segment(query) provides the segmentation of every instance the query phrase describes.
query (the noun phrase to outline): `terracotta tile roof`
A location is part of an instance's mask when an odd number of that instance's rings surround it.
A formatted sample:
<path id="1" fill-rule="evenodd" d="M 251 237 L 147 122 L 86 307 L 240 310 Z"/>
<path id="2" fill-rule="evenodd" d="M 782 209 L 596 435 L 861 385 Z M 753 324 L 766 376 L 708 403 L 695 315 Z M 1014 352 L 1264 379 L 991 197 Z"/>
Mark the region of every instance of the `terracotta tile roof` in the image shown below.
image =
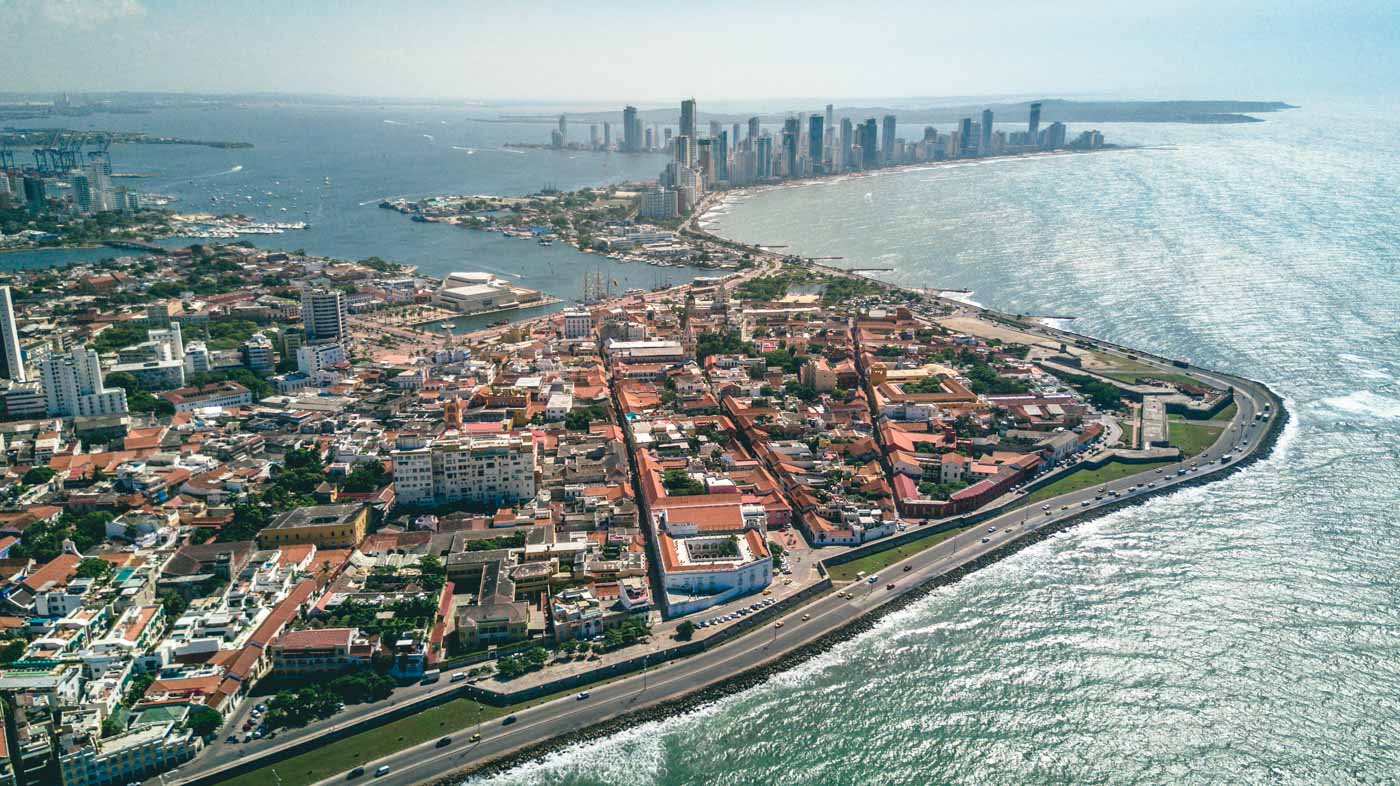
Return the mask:
<path id="1" fill-rule="evenodd" d="M 345 627 L 310 629 L 282 632 L 277 638 L 274 646 L 286 650 L 323 649 L 339 646 L 349 647 L 356 629 Z"/>
<path id="2" fill-rule="evenodd" d="M 37 592 L 51 582 L 65 583 L 75 575 L 82 558 L 71 554 L 61 554 L 24 578 L 21 584 L 33 592 Z"/>

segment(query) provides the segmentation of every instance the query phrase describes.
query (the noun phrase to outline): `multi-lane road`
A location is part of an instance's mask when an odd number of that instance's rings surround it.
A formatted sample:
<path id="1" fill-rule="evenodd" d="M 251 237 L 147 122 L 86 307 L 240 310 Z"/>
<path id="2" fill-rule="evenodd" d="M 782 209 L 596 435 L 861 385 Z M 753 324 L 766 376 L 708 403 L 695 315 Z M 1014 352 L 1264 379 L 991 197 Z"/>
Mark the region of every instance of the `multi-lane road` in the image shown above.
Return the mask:
<path id="1" fill-rule="evenodd" d="M 1227 469 L 1264 445 L 1272 419 L 1279 416 L 1281 404 L 1263 385 L 1213 372 L 1172 368 L 1177 373 L 1188 373 L 1216 384 L 1235 386 L 1237 413 L 1212 447 L 1182 462 L 1047 500 L 1044 507 L 1023 506 L 982 522 L 974 528 L 888 568 L 874 582 L 864 581 L 820 597 L 780 617 L 781 627 L 773 623 L 714 648 L 590 690 L 586 698 L 566 697 L 519 711 L 509 723 L 499 718 L 479 726 L 480 740 L 471 740 L 478 729 L 467 716 L 446 741 L 435 740 L 365 764 L 361 775 L 345 770 L 322 783 L 340 783 L 363 779 L 387 786 L 423 783 L 583 730 L 701 690 L 780 659 L 805 645 L 829 635 L 943 575 L 1047 528 L 1138 496 L 1147 496 Z M 1255 419 L 1259 412 L 1269 412 L 1269 422 Z M 1225 454 L 1233 456 L 1229 463 L 1220 462 Z"/>

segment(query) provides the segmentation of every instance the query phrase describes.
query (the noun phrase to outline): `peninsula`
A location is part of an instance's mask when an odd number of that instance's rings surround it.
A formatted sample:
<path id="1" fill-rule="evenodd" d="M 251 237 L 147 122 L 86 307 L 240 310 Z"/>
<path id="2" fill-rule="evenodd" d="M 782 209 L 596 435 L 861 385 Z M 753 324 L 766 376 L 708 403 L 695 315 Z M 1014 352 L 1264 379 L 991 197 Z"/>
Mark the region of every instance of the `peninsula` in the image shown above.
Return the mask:
<path id="1" fill-rule="evenodd" d="M 682 285 L 622 292 L 596 278 L 579 304 L 466 334 L 440 323 L 457 315 L 548 305 L 553 298 L 483 271 L 432 277 L 385 259 L 341 260 L 234 244 L 139 248 L 130 256 L 65 269 L 12 271 L 0 288 L 0 430 L 7 451 L 0 481 L 0 558 L 11 568 L 0 598 L 20 624 L 4 635 L 0 672 L 11 766 L 35 783 L 128 780 L 180 785 L 348 782 L 425 783 L 522 760 L 567 741 L 738 689 L 866 627 L 880 615 L 1072 523 L 1230 473 L 1267 454 L 1286 416 L 1280 399 L 1259 383 L 924 292 L 907 290 L 812 259 L 716 237 L 698 219 L 716 201 L 749 166 L 778 166 L 769 183 L 824 175 L 840 159 L 891 154 L 890 167 L 969 145 L 1036 144 L 1026 155 L 1059 155 L 1027 130 L 984 144 L 991 124 L 905 146 L 889 133 L 843 149 L 815 115 L 783 138 L 784 155 L 767 157 L 762 132 L 728 156 L 689 156 L 691 135 L 679 134 L 660 184 L 460 205 L 470 214 L 516 213 L 585 248 L 632 242 L 660 260 L 658 233 L 715 272 Z"/>

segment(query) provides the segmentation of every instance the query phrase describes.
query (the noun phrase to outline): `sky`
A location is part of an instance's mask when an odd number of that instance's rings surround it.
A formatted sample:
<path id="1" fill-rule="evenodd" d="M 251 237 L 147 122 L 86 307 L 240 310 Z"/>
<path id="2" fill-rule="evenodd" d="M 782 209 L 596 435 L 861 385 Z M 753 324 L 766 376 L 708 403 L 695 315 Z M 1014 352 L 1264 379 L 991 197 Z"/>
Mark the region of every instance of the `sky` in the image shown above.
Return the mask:
<path id="1" fill-rule="evenodd" d="M 857 0 L 790 2 L 785 0 L 501 2 L 182 0 L 0 0 L 0 90 L 19 92 L 161 91 L 231 93 L 264 92 L 449 99 L 668 102 L 688 94 L 706 100 L 1014 95 L 1291 100 L 1324 94 L 1357 96 L 1400 91 L 1400 3 L 1395 0 L 1254 0 L 1087 2 L 1068 0 Z"/>

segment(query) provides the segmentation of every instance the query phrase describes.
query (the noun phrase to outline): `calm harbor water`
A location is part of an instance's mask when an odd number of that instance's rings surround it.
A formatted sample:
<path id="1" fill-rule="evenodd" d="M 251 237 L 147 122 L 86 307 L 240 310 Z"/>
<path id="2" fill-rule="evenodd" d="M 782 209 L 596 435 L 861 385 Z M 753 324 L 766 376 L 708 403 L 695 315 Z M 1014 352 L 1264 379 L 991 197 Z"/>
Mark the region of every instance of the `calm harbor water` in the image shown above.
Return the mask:
<path id="1" fill-rule="evenodd" d="M 384 198 L 457 193 L 524 195 L 550 186 L 563 190 L 656 176 L 666 161 L 665 155 L 630 155 L 504 148 L 505 143 L 547 141 L 550 124 L 488 122 L 490 112 L 401 105 L 338 107 L 281 105 L 167 110 L 135 115 L 102 114 L 64 120 L 72 128 L 137 131 L 194 139 L 252 142 L 254 148 L 229 150 L 195 146 L 119 145 L 112 147 L 113 171 L 150 176 L 115 181 L 142 192 L 164 194 L 178 198 L 170 207 L 178 212 L 241 213 L 262 221 L 308 222 L 310 229 L 271 236 L 248 236 L 258 247 L 292 249 L 353 260 L 374 256 L 414 265 L 431 276 L 459 270 L 484 270 L 502 274 L 570 301 L 580 296 L 584 271 L 601 270 L 621 288 L 650 288 L 667 278 L 679 284 L 703 271 L 618 263 L 559 244 L 544 249 L 529 241 L 417 222 L 376 206 Z M 69 264 L 131 253 L 108 249 L 61 249 L 0 254 L 0 270 Z M 574 126 L 569 137 L 585 142 L 589 128 Z M 170 240 L 167 245 L 201 242 Z"/>
<path id="2" fill-rule="evenodd" d="M 736 201 L 714 217 L 715 229 L 740 240 L 787 244 L 802 254 L 845 256 L 847 265 L 894 267 L 888 278 L 905 285 L 969 288 L 978 302 L 1007 311 L 1077 317 L 1073 329 L 1262 379 L 1286 397 L 1293 419 L 1273 457 L 1214 485 L 1183 491 L 1101 519 L 1026 550 L 883 620 L 876 629 L 747 691 L 698 711 L 568 749 L 486 780 L 491 784 L 1392 783 L 1400 769 L 1400 531 L 1396 519 L 1400 466 L 1400 270 L 1400 216 L 1400 125 L 1392 104 L 1344 105 L 1321 102 L 1249 126 L 1107 126 L 1109 138 L 1161 148 L 938 168 L 769 191 Z"/>

